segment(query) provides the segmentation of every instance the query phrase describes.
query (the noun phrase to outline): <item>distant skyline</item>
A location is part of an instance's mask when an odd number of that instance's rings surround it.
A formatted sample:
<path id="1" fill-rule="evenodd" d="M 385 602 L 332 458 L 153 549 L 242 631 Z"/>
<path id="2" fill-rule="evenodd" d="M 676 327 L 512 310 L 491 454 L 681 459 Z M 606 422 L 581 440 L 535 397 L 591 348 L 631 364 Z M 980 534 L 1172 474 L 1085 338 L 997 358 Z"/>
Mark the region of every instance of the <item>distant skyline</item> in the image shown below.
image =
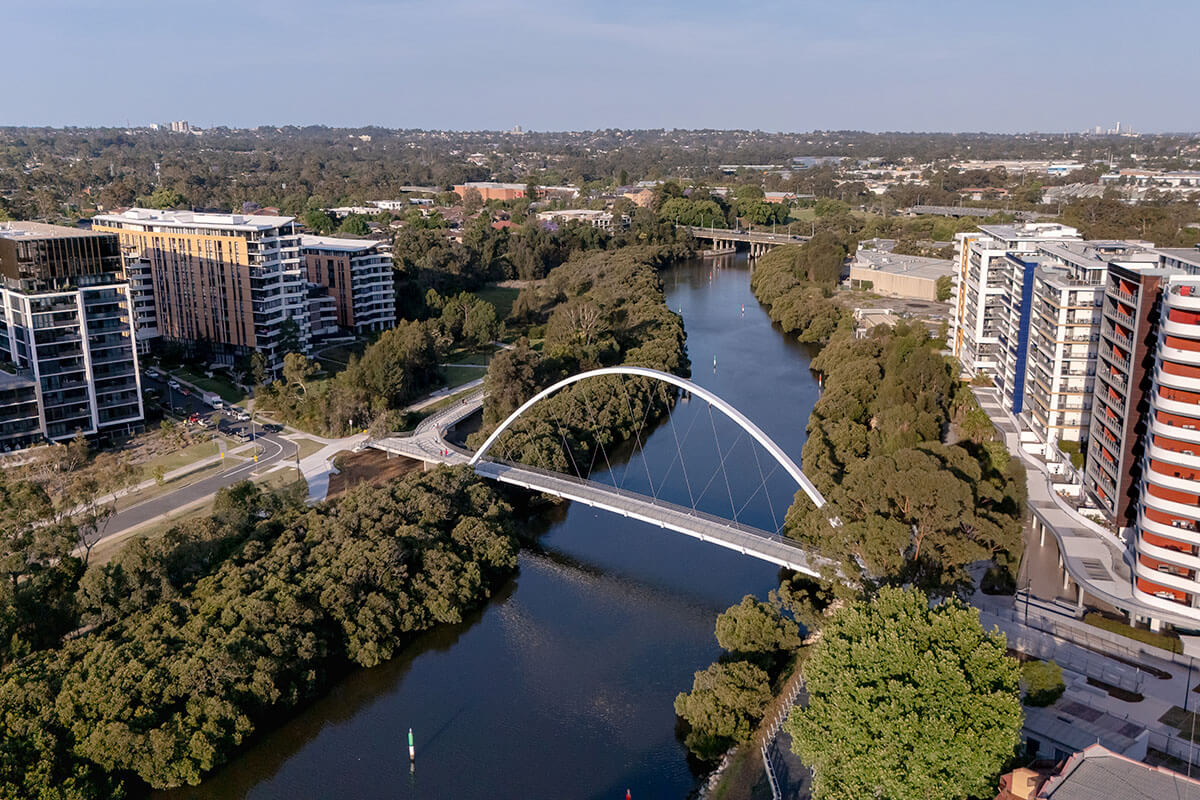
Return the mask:
<path id="1" fill-rule="evenodd" d="M 1003 3 L 766 0 L 738 3 L 692 0 L 582 2 L 578 0 L 214 0 L 184 4 L 151 0 L 8 0 L 2 16 L 10 75 L 0 125 L 134 126 L 184 119 L 200 127 L 311 124 L 464 130 L 579 130 L 603 128 L 740 128 L 782 132 L 807 130 L 1057 132 L 1110 128 L 1117 122 L 1141 132 L 1200 131 L 1195 44 L 1200 5 L 1191 0 L 1148 0 L 1135 4 L 1096 0 L 1013 0 Z"/>

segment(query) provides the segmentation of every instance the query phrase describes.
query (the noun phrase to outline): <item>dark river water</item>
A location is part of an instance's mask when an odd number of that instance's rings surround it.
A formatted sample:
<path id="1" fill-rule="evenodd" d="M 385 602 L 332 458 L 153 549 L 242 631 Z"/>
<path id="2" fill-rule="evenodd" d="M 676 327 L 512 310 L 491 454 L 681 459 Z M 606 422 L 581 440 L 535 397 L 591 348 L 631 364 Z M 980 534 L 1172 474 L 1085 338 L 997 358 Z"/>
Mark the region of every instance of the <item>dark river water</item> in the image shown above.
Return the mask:
<path id="1" fill-rule="evenodd" d="M 531 524 L 543 529 L 538 548 L 521 553 L 518 573 L 463 624 L 423 635 L 398 658 L 375 669 L 354 671 L 317 702 L 255 743 L 199 787 L 160 794 L 159 799 L 308 798 L 613 798 L 685 798 L 699 781 L 676 732 L 673 698 L 720 653 L 713 634 L 715 616 L 749 592 L 763 598 L 778 582 L 777 567 L 695 539 L 572 503 Z M 750 293 L 747 263 L 726 258 L 723 262 L 690 262 L 663 273 L 669 305 L 684 316 L 694 381 L 738 407 L 799 463 L 806 422 L 818 390 L 808 367 L 810 352 L 776 330 Z M 797 488 L 764 450 L 752 448 L 739 429 L 695 396 L 647 436 L 643 451 L 592 476 L 640 491 L 653 491 L 665 499 L 703 509 L 774 531 Z M 406 735 L 412 727 L 416 746 L 416 768 L 410 771 Z"/>

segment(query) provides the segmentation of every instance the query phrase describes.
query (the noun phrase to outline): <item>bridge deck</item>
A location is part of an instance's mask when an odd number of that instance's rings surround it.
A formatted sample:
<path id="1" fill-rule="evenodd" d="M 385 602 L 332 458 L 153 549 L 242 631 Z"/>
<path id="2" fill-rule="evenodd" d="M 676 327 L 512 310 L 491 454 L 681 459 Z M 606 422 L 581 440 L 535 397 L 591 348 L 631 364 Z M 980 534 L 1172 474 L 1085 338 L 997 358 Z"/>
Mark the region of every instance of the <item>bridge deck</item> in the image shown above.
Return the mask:
<path id="1" fill-rule="evenodd" d="M 821 567 L 833 564 L 805 551 L 798 543 L 775 534 L 672 503 L 656 499 L 598 482 L 570 477 L 527 466 L 497 461 L 482 460 L 475 465 L 476 474 L 501 482 L 579 502 L 692 536 L 808 575 L 819 576 Z"/>

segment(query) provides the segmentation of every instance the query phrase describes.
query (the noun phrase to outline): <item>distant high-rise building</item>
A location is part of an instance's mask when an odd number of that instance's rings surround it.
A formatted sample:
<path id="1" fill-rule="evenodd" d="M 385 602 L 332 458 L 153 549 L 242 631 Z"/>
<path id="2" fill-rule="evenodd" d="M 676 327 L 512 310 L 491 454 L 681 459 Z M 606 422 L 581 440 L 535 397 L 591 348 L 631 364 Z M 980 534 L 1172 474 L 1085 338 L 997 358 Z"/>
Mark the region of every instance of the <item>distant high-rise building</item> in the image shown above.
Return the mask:
<path id="1" fill-rule="evenodd" d="M 120 248 L 116 236 L 32 222 L 0 223 L 0 355 L 16 372 L 0 374 L 0 445 L 24 446 L 40 439 L 62 440 L 81 432 L 88 435 L 130 430 L 141 425 L 143 412 L 129 288 L 123 278 Z"/>
<path id="2" fill-rule="evenodd" d="M 135 275 L 141 288 L 148 274 L 154 310 L 155 332 L 163 339 L 204 346 L 216 360 L 227 363 L 257 350 L 276 366 L 291 347 L 307 353 L 310 340 L 307 292 L 297 227 L 292 217 L 167 211 L 135 208 L 121 214 L 99 215 L 93 219 L 93 230 L 114 233 L 119 237 L 131 275 Z M 294 324 L 294 341 L 286 335 L 288 321 Z M 148 295 L 138 292 L 138 304 L 146 301 Z"/>

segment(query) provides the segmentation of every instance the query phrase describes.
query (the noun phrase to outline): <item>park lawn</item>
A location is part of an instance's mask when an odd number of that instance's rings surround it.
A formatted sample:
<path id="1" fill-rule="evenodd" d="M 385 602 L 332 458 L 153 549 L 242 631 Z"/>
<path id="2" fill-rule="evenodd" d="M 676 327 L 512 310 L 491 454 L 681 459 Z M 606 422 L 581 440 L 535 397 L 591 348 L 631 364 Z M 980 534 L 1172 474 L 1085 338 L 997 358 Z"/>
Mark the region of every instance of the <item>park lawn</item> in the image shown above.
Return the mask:
<path id="1" fill-rule="evenodd" d="M 174 479 L 165 481 L 163 485 L 152 484 L 134 493 L 124 495 L 118 498 L 116 502 L 117 511 L 123 510 L 200 481 L 212 476 L 223 470 L 236 466 L 244 462 L 245 458 L 226 454 L 226 458 L 198 468 Z"/>
<path id="2" fill-rule="evenodd" d="M 327 375 L 331 376 L 347 368 L 352 355 L 361 355 L 366 346 L 366 342 L 356 342 L 348 344 L 334 345 L 319 349 L 312 355 L 313 359 L 321 364 L 323 370 Z"/>
<path id="3" fill-rule="evenodd" d="M 316 440 L 305 437 L 298 437 L 291 440 L 299 446 L 299 458 L 303 459 L 317 452 L 326 446 L 325 444 Z"/>
<path id="4" fill-rule="evenodd" d="M 260 478 L 256 478 L 254 482 L 265 489 L 274 490 L 289 488 L 303 484 L 307 494 L 307 483 L 303 478 L 300 472 L 293 467 L 289 467 L 268 472 Z"/>
<path id="5" fill-rule="evenodd" d="M 227 403 L 241 403 L 246 399 L 246 395 L 229 380 L 217 374 L 211 379 L 184 367 L 171 370 L 171 374 L 198 387 L 203 390 L 217 394 Z"/>
<path id="6" fill-rule="evenodd" d="M 109 539 L 103 539 L 95 546 L 89 558 L 89 565 L 104 564 L 111 560 L 122 548 L 135 541 L 153 539 L 161 536 L 173 527 L 185 521 L 205 516 L 212 512 L 212 502 L 206 502 L 195 508 L 174 514 L 169 514 L 137 528 L 127 535 L 118 535 Z"/>
<path id="7" fill-rule="evenodd" d="M 1182 653 L 1182 644 L 1178 638 L 1164 634 L 1132 627 L 1120 621 L 1107 618 L 1098 613 L 1093 612 L 1084 615 L 1084 622 L 1095 627 L 1147 644 L 1176 653 Z"/>
<path id="8" fill-rule="evenodd" d="M 202 459 L 217 455 L 219 451 L 218 441 L 214 439 L 208 439 L 156 457 L 142 465 L 144 479 L 151 478 L 155 468 L 161 466 L 164 474 Z M 226 440 L 227 448 L 231 446 L 230 442 Z"/>
<path id="9" fill-rule="evenodd" d="M 446 385 L 451 388 L 454 388 L 486 376 L 487 371 L 486 367 L 470 366 L 449 366 L 444 368 L 446 375 Z"/>
<path id="10" fill-rule="evenodd" d="M 473 293 L 479 298 L 489 303 L 495 308 L 497 320 L 503 321 L 510 315 L 513 304 L 520 290 L 514 288 L 495 286 L 487 286 Z"/>

